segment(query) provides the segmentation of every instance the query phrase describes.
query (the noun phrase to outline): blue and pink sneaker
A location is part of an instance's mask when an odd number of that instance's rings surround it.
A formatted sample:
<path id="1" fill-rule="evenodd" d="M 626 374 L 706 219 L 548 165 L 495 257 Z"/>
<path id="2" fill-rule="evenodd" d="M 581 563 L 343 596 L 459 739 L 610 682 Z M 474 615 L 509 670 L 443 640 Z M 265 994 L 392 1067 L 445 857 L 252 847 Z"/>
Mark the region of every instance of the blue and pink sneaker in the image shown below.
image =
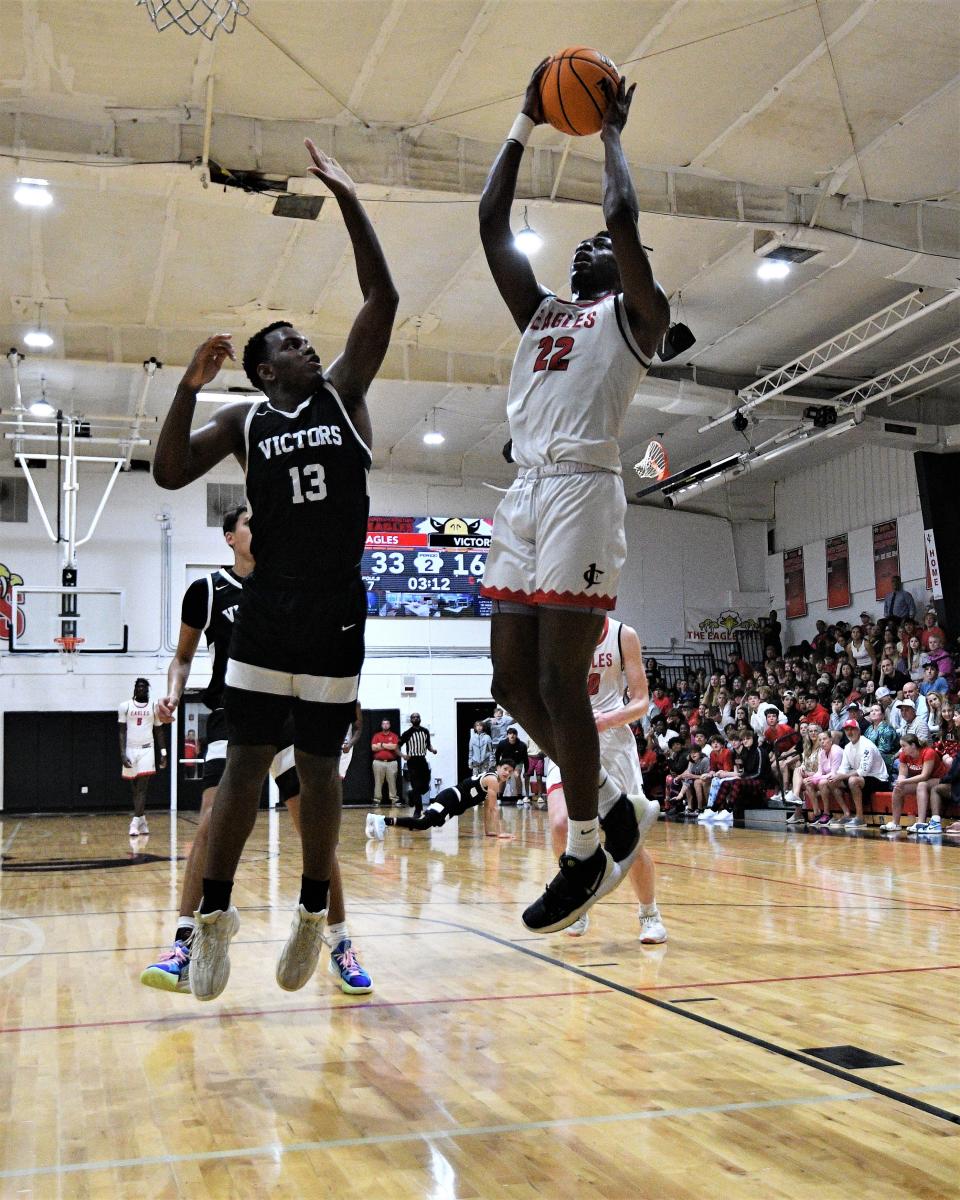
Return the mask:
<path id="1" fill-rule="evenodd" d="M 331 975 L 340 979 L 340 985 L 343 992 L 351 995 L 372 993 L 373 985 L 370 976 L 363 970 L 352 948 L 351 939 L 345 939 L 332 949 L 328 969 Z"/>
<path id="2" fill-rule="evenodd" d="M 189 975 L 190 949 L 187 943 L 176 941 L 170 950 L 163 953 L 156 962 L 145 969 L 140 976 L 140 982 L 146 986 L 165 991 L 190 993 Z"/>

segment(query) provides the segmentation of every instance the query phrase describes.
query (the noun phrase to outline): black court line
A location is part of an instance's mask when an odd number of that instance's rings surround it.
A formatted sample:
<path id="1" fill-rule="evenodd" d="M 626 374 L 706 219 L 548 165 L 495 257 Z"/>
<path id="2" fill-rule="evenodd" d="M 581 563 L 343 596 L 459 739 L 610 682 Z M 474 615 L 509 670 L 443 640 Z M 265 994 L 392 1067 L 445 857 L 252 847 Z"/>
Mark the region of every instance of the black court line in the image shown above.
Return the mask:
<path id="1" fill-rule="evenodd" d="M 690 1004 L 708 1002 L 715 1002 L 717 998 L 715 997 L 698 997 L 696 998 L 674 999 L 672 1003 L 677 1004 Z"/>
<path id="2" fill-rule="evenodd" d="M 453 922 L 437 921 L 472 933 L 484 939 L 606 987 L 613 991 L 674 1014 L 779 1056 L 868 1090 L 889 1100 L 905 1105 L 952 1124 L 960 1126 L 960 1114 L 931 1105 L 917 1098 L 880 1084 L 752 1034 L 706 1017 L 623 984 L 592 973 L 580 967 L 490 933 Z M 404 919 L 421 920 L 416 915 Z"/>
<path id="3" fill-rule="evenodd" d="M 606 963 L 585 963 L 581 966 L 594 968 L 601 967 L 606 967 L 617 966 L 620 964 L 617 962 L 610 962 Z"/>

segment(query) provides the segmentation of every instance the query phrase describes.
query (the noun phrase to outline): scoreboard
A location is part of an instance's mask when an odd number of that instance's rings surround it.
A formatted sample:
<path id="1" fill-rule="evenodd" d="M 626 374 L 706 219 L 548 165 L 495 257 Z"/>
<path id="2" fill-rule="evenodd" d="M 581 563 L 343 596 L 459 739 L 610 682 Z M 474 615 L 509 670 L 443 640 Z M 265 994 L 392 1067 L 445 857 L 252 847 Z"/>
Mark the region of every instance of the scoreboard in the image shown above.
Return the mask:
<path id="1" fill-rule="evenodd" d="M 491 521 L 479 518 L 381 517 L 369 517 L 362 572 L 367 592 L 367 609 L 369 617 L 432 618 L 490 617 L 493 603 L 479 594 L 484 572 L 492 527 Z"/>

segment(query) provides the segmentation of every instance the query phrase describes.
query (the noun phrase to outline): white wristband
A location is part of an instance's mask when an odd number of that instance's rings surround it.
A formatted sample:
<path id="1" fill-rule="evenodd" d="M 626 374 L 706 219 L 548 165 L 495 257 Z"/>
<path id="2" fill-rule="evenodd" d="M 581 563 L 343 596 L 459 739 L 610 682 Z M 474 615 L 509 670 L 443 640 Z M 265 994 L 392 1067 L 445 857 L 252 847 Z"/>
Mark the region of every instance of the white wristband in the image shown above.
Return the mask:
<path id="1" fill-rule="evenodd" d="M 513 124 L 506 140 L 515 141 L 524 148 L 527 144 L 531 133 L 535 127 L 534 121 L 524 113 L 519 113 Z"/>

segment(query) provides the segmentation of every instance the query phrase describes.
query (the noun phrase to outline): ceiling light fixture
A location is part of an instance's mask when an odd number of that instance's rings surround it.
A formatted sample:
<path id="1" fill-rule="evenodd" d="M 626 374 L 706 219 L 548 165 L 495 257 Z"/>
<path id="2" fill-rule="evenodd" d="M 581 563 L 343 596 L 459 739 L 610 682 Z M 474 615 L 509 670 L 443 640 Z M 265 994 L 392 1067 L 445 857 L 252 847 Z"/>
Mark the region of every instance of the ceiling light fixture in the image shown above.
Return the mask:
<path id="1" fill-rule="evenodd" d="M 47 399 L 45 393 L 45 378 L 41 377 L 41 394 L 40 398 L 31 403 L 28 410 L 32 416 L 43 418 L 47 418 L 56 415 L 56 409 Z"/>
<path id="2" fill-rule="evenodd" d="M 17 180 L 17 185 L 14 191 L 14 200 L 23 207 L 45 208 L 52 204 L 53 198 L 49 190 L 48 180 L 43 179 L 26 177 L 22 177 Z"/>
<path id="3" fill-rule="evenodd" d="M 53 337 L 43 329 L 42 303 L 38 301 L 37 310 L 37 328 L 29 331 L 24 336 L 24 341 L 27 346 L 36 349 L 49 349 L 53 344 Z"/>
<path id="4" fill-rule="evenodd" d="M 790 273 L 790 267 L 789 263 L 772 259 L 767 259 L 757 267 L 757 277 L 763 281 L 780 280 L 786 278 Z"/>
<path id="5" fill-rule="evenodd" d="M 444 435 L 436 429 L 436 408 L 434 408 L 432 414 L 431 424 L 429 429 L 423 435 L 422 440 L 425 445 L 434 446 L 443 444 L 445 440 Z"/>
<path id="6" fill-rule="evenodd" d="M 521 252 L 527 256 L 534 254 L 540 250 L 543 244 L 543 240 L 529 224 L 528 220 L 527 207 L 524 206 L 524 223 L 514 238 L 514 245 Z"/>

